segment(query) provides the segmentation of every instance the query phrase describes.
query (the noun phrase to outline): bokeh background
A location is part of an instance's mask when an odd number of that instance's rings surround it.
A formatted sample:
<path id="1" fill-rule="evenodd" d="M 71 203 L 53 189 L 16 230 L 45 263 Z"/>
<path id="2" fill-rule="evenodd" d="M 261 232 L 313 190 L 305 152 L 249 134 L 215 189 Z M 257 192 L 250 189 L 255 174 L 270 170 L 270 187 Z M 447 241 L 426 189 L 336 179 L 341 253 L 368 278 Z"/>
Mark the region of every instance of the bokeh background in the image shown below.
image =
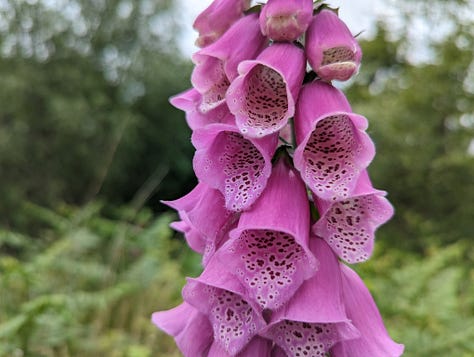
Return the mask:
<path id="1" fill-rule="evenodd" d="M 151 312 L 177 306 L 186 276 L 197 276 L 201 270 L 199 257 L 183 244 L 183 238 L 167 227 L 176 216 L 159 203 L 159 199 L 174 199 L 190 191 L 196 183 L 191 164 L 193 150 L 183 113 L 168 105 L 168 97 L 190 87 L 192 40 L 191 17 L 210 2 L 151 0 L 0 0 L 0 356 L 109 356 L 113 357 L 180 356 L 172 340 L 149 323 Z M 406 344 L 406 356 L 474 356 L 474 2 L 470 0 L 327 1 L 341 7 L 341 16 L 359 36 L 364 54 L 360 75 L 343 87 L 355 111 L 369 118 L 369 132 L 377 145 L 377 156 L 369 170 L 375 187 L 386 190 L 396 210 L 395 217 L 378 231 L 374 258 L 356 268 L 374 295 L 393 339 Z"/>

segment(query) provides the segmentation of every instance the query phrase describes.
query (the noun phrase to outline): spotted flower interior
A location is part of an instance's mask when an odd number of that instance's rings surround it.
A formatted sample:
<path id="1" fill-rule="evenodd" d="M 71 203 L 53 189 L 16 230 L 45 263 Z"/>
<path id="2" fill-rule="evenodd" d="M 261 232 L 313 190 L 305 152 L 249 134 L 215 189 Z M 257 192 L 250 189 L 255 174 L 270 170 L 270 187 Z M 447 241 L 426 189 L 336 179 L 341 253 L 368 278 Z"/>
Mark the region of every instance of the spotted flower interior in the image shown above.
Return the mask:
<path id="1" fill-rule="evenodd" d="M 250 1 L 215 0 L 196 20 L 201 48 L 194 56 L 193 88 L 172 99 L 173 105 L 184 111 L 192 132 L 191 141 L 196 150 L 193 160 L 193 168 L 199 183 L 191 193 L 181 199 L 163 202 L 177 210 L 181 220 L 172 224 L 172 228 L 184 234 L 189 245 L 202 255 L 203 271 L 197 278 L 188 278 L 182 292 L 184 302 L 180 307 L 154 314 L 153 323 L 175 339 L 184 357 L 286 357 L 399 357 L 404 347 L 390 338 L 371 295 L 357 274 L 344 265 L 365 262 L 372 254 L 376 230 L 392 216 L 393 210 L 383 191 L 374 189 L 366 171 L 375 154 L 375 147 L 367 132 L 368 120 L 354 113 L 343 91 L 332 85 L 332 80 L 346 80 L 356 74 L 361 60 L 360 47 L 347 27 L 329 6 L 310 0 L 269 0 L 246 11 Z"/>

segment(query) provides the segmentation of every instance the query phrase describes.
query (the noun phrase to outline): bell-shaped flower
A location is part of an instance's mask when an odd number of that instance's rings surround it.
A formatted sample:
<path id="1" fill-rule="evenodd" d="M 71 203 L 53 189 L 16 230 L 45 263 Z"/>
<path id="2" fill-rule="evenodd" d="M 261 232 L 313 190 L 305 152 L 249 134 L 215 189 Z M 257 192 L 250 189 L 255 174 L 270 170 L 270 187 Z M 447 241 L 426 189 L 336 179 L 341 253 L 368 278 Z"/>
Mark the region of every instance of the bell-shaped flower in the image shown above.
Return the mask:
<path id="1" fill-rule="evenodd" d="M 159 328 L 169 335 L 173 336 L 178 347 L 184 357 L 206 356 L 213 341 L 213 330 L 207 316 L 199 311 L 185 302 L 171 310 L 152 313 L 152 322 Z"/>
<path id="2" fill-rule="evenodd" d="M 270 356 L 272 352 L 272 342 L 259 336 L 255 336 L 250 341 L 245 348 L 235 355 L 229 354 L 221 345 L 217 343 L 213 343 L 207 356 L 205 357 L 247 357 Z"/>
<path id="3" fill-rule="evenodd" d="M 225 266 L 215 259 L 216 255 L 211 260 L 199 278 L 188 278 L 182 292 L 183 297 L 186 302 L 192 305 L 208 317 L 212 327 L 214 340 L 229 355 L 234 356 L 246 348 L 255 336 L 265 327 L 266 323 L 262 315 L 262 309 L 251 301 L 246 294 L 245 289 L 232 274 L 228 273 Z"/>
<path id="4" fill-rule="evenodd" d="M 290 299 L 298 287 L 307 279 L 314 275 L 317 269 L 317 262 L 308 247 L 309 233 L 309 213 L 308 200 L 304 184 L 301 180 L 297 172 L 286 163 L 287 158 L 280 158 L 274 167 L 272 174 L 263 193 L 250 209 L 242 213 L 237 228 L 230 232 L 230 239 L 224 244 L 216 255 L 247 289 L 248 295 L 264 309 L 273 309 L 277 308 Z"/>
<path id="5" fill-rule="evenodd" d="M 305 49 L 307 58 L 310 65 L 320 78 L 327 81 L 336 80 L 344 81 L 348 79 L 358 71 L 360 65 L 362 54 L 360 46 L 343 21 L 338 17 L 336 13 L 330 10 L 324 9 L 314 16 L 307 30 L 305 40 Z"/>
<path id="6" fill-rule="evenodd" d="M 197 252 L 205 255 L 204 263 L 215 250 L 224 237 L 224 235 L 236 220 L 237 216 L 234 212 L 226 209 L 223 195 L 218 190 L 214 189 L 203 183 L 199 183 L 191 192 L 179 199 L 172 201 L 161 201 L 165 204 L 178 211 L 181 221 L 172 223 L 171 227 L 183 233 L 189 246 Z"/>
<path id="7" fill-rule="evenodd" d="M 331 349 L 330 354 L 333 357 L 397 357 L 403 354 L 404 346 L 393 341 L 390 337 L 384 325 L 382 318 L 374 301 L 369 291 L 360 278 L 353 270 L 341 263 L 341 267 L 344 299 L 346 308 L 347 315 L 361 334 L 360 338 L 340 342 Z"/>
<path id="8" fill-rule="evenodd" d="M 225 94 L 230 84 L 238 75 L 237 67 L 239 63 L 245 60 L 254 59 L 267 44 L 267 40 L 260 32 L 257 14 L 250 14 L 240 19 L 230 27 L 226 33 L 214 43 L 200 50 L 192 56 L 193 61 L 196 65 L 191 76 L 191 81 L 196 90 L 202 94 L 202 99 L 198 109 L 203 113 L 213 109 L 225 102 Z"/>
<path id="9" fill-rule="evenodd" d="M 209 45 L 214 42 L 224 34 L 232 24 L 244 15 L 244 11 L 250 7 L 251 0 L 214 0 L 203 12 L 199 14 L 193 24 L 193 28 L 200 34 L 195 44 L 199 47 L 204 47 Z"/>
<path id="10" fill-rule="evenodd" d="M 271 159 L 276 149 L 278 142 L 277 134 L 258 139 L 248 139 L 243 136 L 234 125 L 224 124 L 213 124 L 192 133 L 192 141 L 197 150 L 194 157 L 193 164 L 194 170 L 199 180 L 221 191 L 224 196 L 227 209 L 235 211 L 241 211 L 250 207 L 260 195 L 264 189 L 271 172 Z"/>
<path id="11" fill-rule="evenodd" d="M 313 277 L 304 282 L 289 302 L 280 309 L 273 312 L 268 327 L 262 331 L 261 335 L 272 340 L 290 356 L 324 356 L 336 343 L 359 337 L 359 333 L 346 314 L 344 306 L 341 273 L 337 258 L 326 243 L 318 238 L 311 238 L 310 246 L 320 264 L 319 269 Z"/>
<path id="12" fill-rule="evenodd" d="M 306 31 L 312 18 L 313 8 L 313 0 L 294 0 L 290 1 L 286 0 L 269 0 L 262 8 L 259 19 L 262 33 L 275 41 L 294 41 Z"/>
<path id="13" fill-rule="evenodd" d="M 305 72 L 305 59 L 303 50 L 293 44 L 285 43 L 275 43 L 268 47 L 254 60 L 244 61 L 238 66 L 239 76 L 231 83 L 226 96 L 229 109 L 236 117 L 236 123 L 241 132 L 248 137 L 262 137 L 277 132 L 287 124 L 289 118 L 294 115 L 295 105 Z"/>
<path id="14" fill-rule="evenodd" d="M 225 105 L 220 105 L 203 113 L 200 109 L 203 99 L 203 95 L 194 88 L 191 88 L 170 98 L 170 103 L 175 107 L 185 112 L 187 124 L 193 130 L 200 128 L 213 123 L 218 123 L 225 122 L 225 120 L 229 119 L 229 108 Z M 235 121 L 233 117 L 231 121 Z"/>
<path id="15" fill-rule="evenodd" d="M 313 233 L 322 238 L 326 241 L 340 258 L 349 263 L 357 263 L 365 261 L 371 256 L 373 249 L 375 232 L 378 227 L 388 221 L 392 216 L 394 211 L 392 206 L 385 197 L 386 192 L 373 188 L 368 175 L 366 171 L 363 171 L 359 179 L 353 194 L 348 198 L 337 202 L 322 200 L 316 197 L 314 199 L 321 217 L 313 226 Z"/>
<path id="16" fill-rule="evenodd" d="M 296 139 L 298 145 L 294 154 L 294 165 L 301 173 L 303 179 L 315 195 L 326 200 L 334 200 L 346 199 L 351 195 L 361 171 L 367 167 L 375 155 L 375 148 L 373 142 L 365 131 L 368 125 L 367 120 L 362 116 L 353 113 L 347 100 L 342 92 L 324 81 L 314 81 L 303 86 L 296 109 L 295 122 Z"/>

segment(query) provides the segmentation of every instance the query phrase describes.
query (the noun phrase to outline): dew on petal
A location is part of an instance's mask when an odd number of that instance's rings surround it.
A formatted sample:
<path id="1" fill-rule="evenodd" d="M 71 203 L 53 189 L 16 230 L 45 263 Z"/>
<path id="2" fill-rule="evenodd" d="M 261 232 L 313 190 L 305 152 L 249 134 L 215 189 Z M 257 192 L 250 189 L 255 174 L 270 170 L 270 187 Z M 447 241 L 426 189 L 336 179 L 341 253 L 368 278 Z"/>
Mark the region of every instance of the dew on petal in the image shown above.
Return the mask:
<path id="1" fill-rule="evenodd" d="M 270 328 L 269 334 L 274 341 L 286 352 L 288 356 L 301 357 L 324 357 L 326 353 L 334 344 L 338 342 L 339 338 L 336 326 L 332 324 L 322 323 L 311 323 L 287 320 L 283 320 Z"/>
<path id="2" fill-rule="evenodd" d="M 245 125 L 249 127 L 257 129 L 260 135 L 264 135 L 279 130 L 284 124 L 288 110 L 288 100 L 285 81 L 281 75 L 276 71 L 264 65 L 256 65 L 249 73 L 246 82 L 245 97 L 245 101 L 243 105 L 242 112 L 247 118 Z"/>
<path id="3" fill-rule="evenodd" d="M 304 163 L 303 178 L 310 188 L 317 196 L 334 199 L 341 198 L 347 198 L 350 193 L 351 182 L 355 182 L 354 178 L 357 173 L 357 169 L 354 164 L 354 159 L 362 149 L 360 144 L 356 141 L 351 120 L 348 115 L 336 115 L 329 116 L 318 122 L 307 143 L 303 153 Z"/>

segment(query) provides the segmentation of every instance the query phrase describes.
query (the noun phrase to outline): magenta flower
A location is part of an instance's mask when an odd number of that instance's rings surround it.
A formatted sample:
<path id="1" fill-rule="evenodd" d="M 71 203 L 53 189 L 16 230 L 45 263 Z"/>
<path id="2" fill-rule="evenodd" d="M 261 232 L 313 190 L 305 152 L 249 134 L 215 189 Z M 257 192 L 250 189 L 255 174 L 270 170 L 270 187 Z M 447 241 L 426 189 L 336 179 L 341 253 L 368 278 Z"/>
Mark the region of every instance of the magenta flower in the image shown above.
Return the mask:
<path id="1" fill-rule="evenodd" d="M 259 336 L 254 336 L 250 341 L 235 357 L 249 357 L 266 356 L 270 356 L 272 349 L 272 345 L 271 341 L 263 338 Z M 207 357 L 233 357 L 234 355 L 228 353 L 221 345 L 217 343 L 213 343 L 208 353 Z"/>
<path id="2" fill-rule="evenodd" d="M 226 32 L 231 25 L 244 15 L 244 11 L 249 8 L 251 0 L 214 0 L 212 4 L 203 11 L 196 19 L 193 25 L 194 29 L 199 32 L 199 36 L 196 42 L 196 46 L 201 47 L 207 46 L 214 42 Z"/>
<path id="3" fill-rule="evenodd" d="M 189 246 L 197 252 L 205 255 L 204 264 L 209 259 L 209 255 L 213 253 L 224 237 L 225 234 L 236 220 L 237 217 L 235 213 L 226 209 L 224 205 L 224 198 L 218 190 L 211 188 L 203 183 L 199 183 L 190 193 L 179 199 L 172 201 L 163 201 L 161 202 L 177 210 L 181 221 L 171 223 L 172 228 L 183 233 Z"/>
<path id="4" fill-rule="evenodd" d="M 367 167 L 375 155 L 374 145 L 365 130 L 368 124 L 365 118 L 352 112 L 349 103 L 342 92 L 329 84 L 321 81 L 315 81 L 306 85 L 302 88 L 297 106 L 295 118 L 295 129 L 298 146 L 294 154 L 294 165 L 301 173 L 303 179 L 315 195 L 326 200 L 338 200 L 350 197 L 361 171 Z"/>
<path id="5" fill-rule="evenodd" d="M 237 228 L 230 232 L 230 240 L 224 244 L 216 255 L 245 287 L 250 298 L 257 302 L 263 308 L 274 309 L 279 307 L 288 300 L 302 283 L 316 273 L 317 263 L 308 247 L 308 233 L 309 217 L 308 200 L 305 187 L 297 172 L 286 163 L 284 158 L 280 158 L 273 170 L 272 174 L 262 195 L 249 210 L 242 212 Z"/>
<path id="6" fill-rule="evenodd" d="M 234 122 L 236 121 L 233 117 L 229 118 L 230 113 L 228 107 L 225 105 L 218 106 L 205 112 L 201 112 L 200 108 L 203 100 L 203 95 L 193 88 L 192 88 L 170 98 L 170 103 L 177 108 L 183 110 L 186 115 L 186 120 L 189 127 L 193 130 L 200 128 L 213 123 L 220 123 L 225 122 L 230 119 Z"/>
<path id="7" fill-rule="evenodd" d="M 402 355 L 404 348 L 402 344 L 395 343 L 390 337 L 385 327 L 376 305 L 370 293 L 358 275 L 348 267 L 341 263 L 341 267 L 344 297 L 347 315 L 356 327 L 361 333 L 361 337 L 357 339 L 342 341 L 334 346 L 330 352 L 332 357 L 397 357 Z"/>
<path id="8" fill-rule="evenodd" d="M 215 108 L 225 102 L 225 94 L 231 82 L 238 74 L 237 70 L 238 64 L 244 60 L 254 59 L 261 51 L 267 43 L 267 39 L 260 32 L 257 14 L 250 14 L 240 19 L 230 27 L 226 33 L 214 43 L 202 49 L 193 55 L 193 61 L 196 65 L 192 74 L 191 81 L 196 90 L 202 94 L 202 100 L 198 109 L 204 113 Z"/>
<path id="9" fill-rule="evenodd" d="M 362 52 L 358 43 L 345 24 L 333 11 L 324 9 L 314 16 L 306 33 L 305 48 L 307 59 L 313 69 L 321 79 L 328 81 L 335 80 L 345 81 L 358 71 L 361 62 Z"/>
<path id="10" fill-rule="evenodd" d="M 260 335 L 271 339 L 285 351 L 287 356 L 324 356 L 336 343 L 360 337 L 359 333 L 345 313 L 341 275 L 338 260 L 327 244 L 322 239 L 312 238 L 310 242 L 310 246 L 320 264 L 319 269 L 313 277 L 304 282 L 289 302 L 280 309 L 273 312 L 269 325 Z"/>
<path id="11" fill-rule="evenodd" d="M 194 157 L 193 164 L 196 175 L 201 181 L 221 191 L 224 196 L 227 209 L 235 211 L 241 211 L 250 207 L 260 195 L 264 189 L 271 172 L 271 159 L 275 151 L 278 141 L 277 134 L 259 139 L 245 139 L 235 126 L 226 124 L 212 124 L 193 133 L 192 141 L 197 150 Z"/>
<path id="12" fill-rule="evenodd" d="M 263 34 L 275 41 L 294 41 L 306 31 L 312 18 L 313 8 L 313 0 L 294 0 L 290 1 L 286 0 L 269 0 L 263 7 L 260 14 L 260 27 Z"/>
<path id="13" fill-rule="evenodd" d="M 340 258 L 349 263 L 357 263 L 368 260 L 371 255 L 373 250 L 375 230 L 381 225 L 388 221 L 393 216 L 393 208 L 387 199 L 385 198 L 386 192 L 374 189 L 371 184 L 368 175 L 364 170 L 359 179 L 357 185 L 351 197 L 344 200 L 335 202 L 327 201 L 315 198 L 321 218 L 313 225 L 313 233 L 322 238 L 331 246 L 334 251 Z"/>
<path id="14" fill-rule="evenodd" d="M 236 117 L 237 126 L 244 135 L 250 137 L 260 137 L 277 132 L 287 124 L 289 118 L 293 116 L 298 95 L 305 72 L 305 59 L 303 50 L 292 44 L 284 43 L 275 43 L 263 51 L 256 59 L 242 62 L 238 68 L 240 74 L 231 84 L 227 93 L 227 103 L 230 110 Z"/>
<path id="15" fill-rule="evenodd" d="M 209 349 L 213 341 L 213 334 L 212 327 L 206 315 L 201 313 L 197 309 L 185 302 L 171 310 L 152 313 L 152 322 L 159 328 L 169 335 L 173 336 L 178 347 L 185 357 L 206 356 Z"/>
<path id="16" fill-rule="evenodd" d="M 219 344 L 221 349 L 234 356 L 243 350 L 266 324 L 262 316 L 262 309 L 248 298 L 244 288 L 231 274 L 226 272 L 226 267 L 213 258 L 206 267 L 201 276 L 195 279 L 188 278 L 182 293 L 185 301 L 193 306 L 208 317 L 213 330 L 214 343 Z"/>

